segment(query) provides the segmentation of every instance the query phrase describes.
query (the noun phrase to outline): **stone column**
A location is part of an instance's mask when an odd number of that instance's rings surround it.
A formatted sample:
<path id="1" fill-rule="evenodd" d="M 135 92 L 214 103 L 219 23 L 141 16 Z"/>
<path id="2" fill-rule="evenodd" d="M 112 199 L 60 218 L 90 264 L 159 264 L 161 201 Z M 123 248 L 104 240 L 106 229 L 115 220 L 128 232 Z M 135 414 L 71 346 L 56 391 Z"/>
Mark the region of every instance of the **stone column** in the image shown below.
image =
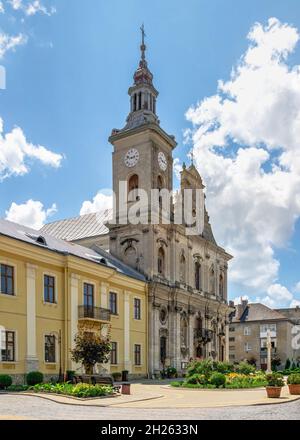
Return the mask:
<path id="1" fill-rule="evenodd" d="M 26 267 L 27 296 L 27 349 L 25 363 L 27 373 L 28 372 L 33 371 L 37 371 L 39 368 L 39 360 L 37 356 L 36 341 L 36 271 L 37 267 L 31 264 L 27 264 Z"/>
<path id="2" fill-rule="evenodd" d="M 128 370 L 131 374 L 132 366 L 132 350 L 130 346 L 130 293 L 126 291 L 124 293 L 124 364 L 125 370 Z"/>
<path id="3" fill-rule="evenodd" d="M 76 274 L 72 273 L 70 277 L 71 281 L 70 303 L 71 315 L 71 339 L 70 343 L 71 349 L 73 349 L 75 345 L 74 341 L 75 337 L 78 332 L 78 311 L 79 285 L 79 281 L 80 277 Z M 75 370 L 80 366 L 73 361 L 71 361 L 72 369 Z"/>

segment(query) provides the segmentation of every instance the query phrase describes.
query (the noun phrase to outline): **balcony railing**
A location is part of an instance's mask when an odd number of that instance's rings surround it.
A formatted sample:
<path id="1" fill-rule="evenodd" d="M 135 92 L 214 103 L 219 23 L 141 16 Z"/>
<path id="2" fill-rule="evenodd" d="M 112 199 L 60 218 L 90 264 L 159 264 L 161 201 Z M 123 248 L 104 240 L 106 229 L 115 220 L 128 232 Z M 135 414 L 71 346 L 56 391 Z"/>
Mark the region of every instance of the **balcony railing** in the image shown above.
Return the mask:
<path id="1" fill-rule="evenodd" d="M 213 332 L 214 331 L 203 328 L 201 329 L 194 329 L 194 338 L 199 340 L 199 342 L 201 342 L 205 344 L 211 341 L 213 337 Z"/>
<path id="2" fill-rule="evenodd" d="M 78 319 L 91 319 L 99 321 L 110 321 L 110 310 L 99 307 L 89 306 L 78 306 Z"/>

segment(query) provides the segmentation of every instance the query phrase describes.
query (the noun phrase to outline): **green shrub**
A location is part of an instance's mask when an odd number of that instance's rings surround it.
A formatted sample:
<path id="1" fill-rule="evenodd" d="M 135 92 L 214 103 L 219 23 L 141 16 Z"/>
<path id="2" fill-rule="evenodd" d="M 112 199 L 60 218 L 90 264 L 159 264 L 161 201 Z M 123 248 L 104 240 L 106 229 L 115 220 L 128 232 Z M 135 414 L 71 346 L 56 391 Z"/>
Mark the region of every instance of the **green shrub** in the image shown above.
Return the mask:
<path id="1" fill-rule="evenodd" d="M 7 388 L 12 385 L 12 380 L 11 376 L 7 375 L 0 375 L 0 390 L 3 390 Z"/>
<path id="2" fill-rule="evenodd" d="M 204 374 L 207 379 L 208 379 L 214 370 L 213 362 L 210 360 L 204 360 L 202 361 L 195 361 L 190 364 L 187 370 L 187 377 L 193 376 L 195 374 Z"/>
<path id="3" fill-rule="evenodd" d="M 292 370 L 295 370 L 297 367 L 295 362 L 293 360 L 291 367 Z"/>
<path id="4" fill-rule="evenodd" d="M 33 372 L 28 373 L 26 377 L 26 381 L 28 385 L 33 386 L 37 384 L 39 384 L 43 383 L 43 378 L 44 380 L 43 373 L 37 371 L 33 371 Z"/>
<path id="5" fill-rule="evenodd" d="M 289 384 L 298 384 L 296 385 L 300 384 L 300 373 L 293 373 L 291 374 L 290 374 L 287 380 L 288 385 Z"/>
<path id="6" fill-rule="evenodd" d="M 27 391 L 29 387 L 26 385 L 10 385 L 7 389 L 7 391 L 12 392 L 22 392 Z"/>
<path id="7" fill-rule="evenodd" d="M 228 362 L 216 362 L 215 368 L 217 372 L 225 374 L 232 372 L 233 372 L 234 368 L 233 364 L 232 364 Z"/>
<path id="8" fill-rule="evenodd" d="M 216 386 L 217 388 L 224 387 L 224 386 L 226 382 L 226 378 L 224 374 L 218 372 L 214 372 L 211 376 L 210 378 L 210 382 L 211 384 Z"/>
<path id="9" fill-rule="evenodd" d="M 242 361 L 235 367 L 236 372 L 241 373 L 239 374 L 244 374 L 249 375 L 247 374 L 255 373 L 255 368 L 254 366 L 249 364 L 248 362 Z"/>
<path id="10" fill-rule="evenodd" d="M 76 372 L 73 370 L 67 370 L 66 373 L 66 381 L 72 382 Z"/>
<path id="11" fill-rule="evenodd" d="M 121 380 L 122 376 L 122 373 L 120 372 L 114 372 L 113 371 L 112 376 L 115 381 Z"/>
<path id="12" fill-rule="evenodd" d="M 56 384 L 47 383 L 45 384 L 37 384 L 30 388 L 35 392 L 43 392 L 59 394 L 68 395 L 76 397 L 84 398 L 97 397 L 101 396 L 110 395 L 114 393 L 112 386 L 93 385 L 82 383 L 74 385 L 68 383 Z"/>
<path id="13" fill-rule="evenodd" d="M 198 384 L 199 375 L 196 373 L 186 378 L 185 383 L 188 384 Z"/>
<path id="14" fill-rule="evenodd" d="M 284 385 L 284 381 L 282 375 L 282 374 L 276 372 L 276 373 L 267 374 L 266 376 L 267 386 L 274 387 L 283 387 Z"/>
<path id="15" fill-rule="evenodd" d="M 291 362 L 289 358 L 287 358 L 285 364 L 285 368 L 283 369 L 288 370 L 289 370 L 291 365 Z"/>
<path id="16" fill-rule="evenodd" d="M 174 377 L 175 377 L 177 373 L 177 369 L 174 367 L 170 367 L 172 366 L 168 367 L 166 371 L 167 375 L 169 378 Z"/>
<path id="17" fill-rule="evenodd" d="M 184 381 L 172 381 L 170 385 L 174 387 L 181 387 L 184 383 Z"/>

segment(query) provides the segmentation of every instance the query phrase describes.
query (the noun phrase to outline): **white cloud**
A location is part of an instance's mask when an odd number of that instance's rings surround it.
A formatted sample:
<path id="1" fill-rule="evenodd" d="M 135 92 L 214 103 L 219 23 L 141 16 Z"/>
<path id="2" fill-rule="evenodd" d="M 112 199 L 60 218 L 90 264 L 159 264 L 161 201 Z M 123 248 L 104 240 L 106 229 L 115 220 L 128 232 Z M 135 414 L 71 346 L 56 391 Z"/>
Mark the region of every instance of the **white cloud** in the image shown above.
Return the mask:
<path id="1" fill-rule="evenodd" d="M 107 209 L 111 209 L 113 206 L 113 195 L 111 194 L 111 190 L 101 190 L 93 197 L 92 201 L 85 201 L 83 202 L 81 207 L 80 214 L 81 215 L 102 211 Z"/>
<path id="2" fill-rule="evenodd" d="M 50 16 L 54 14 L 57 10 L 53 6 L 49 8 L 46 7 L 41 0 L 32 0 L 28 1 L 24 0 L 10 0 L 9 2 L 13 9 L 23 11 L 25 15 L 30 16 L 32 16 L 38 13 L 39 13 Z"/>
<path id="3" fill-rule="evenodd" d="M 32 228 L 38 230 L 44 225 L 47 219 L 57 211 L 57 208 L 55 203 L 50 207 L 52 208 L 45 209 L 43 204 L 39 201 L 35 201 L 30 199 L 26 203 L 17 205 L 14 201 L 11 205 L 8 211 L 6 211 L 6 219 L 10 221 L 24 225 Z"/>
<path id="4" fill-rule="evenodd" d="M 13 175 L 23 175 L 29 172 L 29 160 L 35 159 L 40 161 L 43 164 L 57 168 L 61 165 L 62 155 L 51 151 L 42 146 L 36 146 L 28 142 L 21 128 L 16 127 L 10 132 L 4 135 L 3 130 L 3 121 L 0 116 L 0 181 Z"/>
<path id="5" fill-rule="evenodd" d="M 2 32 L 1 34 L 0 32 L 0 59 L 2 59 L 7 52 L 11 50 L 13 51 L 15 50 L 17 46 L 23 45 L 27 42 L 27 38 L 25 35 L 21 34 L 15 35 L 17 36 L 12 36 Z"/>
<path id="6" fill-rule="evenodd" d="M 300 300 L 295 299 L 290 303 L 290 307 L 292 308 L 296 308 L 298 305 L 300 308 Z"/>
<path id="7" fill-rule="evenodd" d="M 262 299 L 262 303 L 266 304 L 267 306 L 274 307 L 286 304 L 293 300 L 293 296 L 291 292 L 284 286 L 280 284 L 277 283 L 275 284 L 270 285 L 267 291 L 267 296 L 266 296 Z"/>
<path id="8" fill-rule="evenodd" d="M 180 180 L 181 175 L 180 174 L 182 170 L 182 164 L 180 162 L 179 158 L 175 158 L 173 162 L 173 169 L 177 179 Z"/>
<path id="9" fill-rule="evenodd" d="M 4 5 L 2 1 L 0 1 L 0 13 L 4 13 L 5 12 Z"/>
<path id="10" fill-rule="evenodd" d="M 186 134 L 193 140 L 196 163 L 200 172 L 204 178 L 207 190 L 207 204 L 217 239 L 235 257 L 231 265 L 230 279 L 251 295 L 257 295 L 266 302 L 272 300 L 286 303 L 290 300 L 285 290 L 285 297 L 277 282 L 280 263 L 275 256 L 275 249 L 286 245 L 292 235 L 296 221 L 300 215 L 300 152 L 299 148 L 300 128 L 300 66 L 289 66 L 287 62 L 289 54 L 293 52 L 299 39 L 298 30 L 271 17 L 266 26 L 256 23 L 248 35 L 250 42 L 248 49 L 232 72 L 229 81 L 219 81 L 217 93 L 213 96 L 206 98 L 186 112 L 187 119 L 193 123 L 193 129 Z"/>
<path id="11" fill-rule="evenodd" d="M 294 286 L 293 291 L 296 293 L 300 293 L 300 281 Z"/>
<path id="12" fill-rule="evenodd" d="M 242 296 L 234 298 L 234 300 L 233 300 L 235 305 L 241 304 L 242 299 L 243 300 L 245 300 L 249 301 L 249 297 L 246 295 L 242 295 Z"/>

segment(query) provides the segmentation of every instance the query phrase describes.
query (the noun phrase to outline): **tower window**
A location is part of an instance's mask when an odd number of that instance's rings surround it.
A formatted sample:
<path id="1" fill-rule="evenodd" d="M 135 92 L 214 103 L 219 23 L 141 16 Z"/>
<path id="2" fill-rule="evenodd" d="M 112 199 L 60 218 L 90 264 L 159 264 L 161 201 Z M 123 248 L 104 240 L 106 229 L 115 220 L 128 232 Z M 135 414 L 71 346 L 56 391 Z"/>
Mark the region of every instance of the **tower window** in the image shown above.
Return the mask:
<path id="1" fill-rule="evenodd" d="M 221 299 L 224 299 L 224 280 L 222 274 L 221 274 L 219 278 L 219 295 Z"/>
<path id="2" fill-rule="evenodd" d="M 198 290 L 202 289 L 201 288 L 201 266 L 199 262 L 197 260 L 195 263 L 195 288 Z"/>
<path id="3" fill-rule="evenodd" d="M 158 251 L 158 272 L 160 275 L 164 275 L 165 267 L 165 253 L 163 248 L 161 246 Z"/>
<path id="4" fill-rule="evenodd" d="M 135 174 L 131 176 L 128 182 L 128 190 L 130 197 L 130 201 L 134 201 L 138 200 L 138 196 L 139 180 L 138 175 Z"/>

